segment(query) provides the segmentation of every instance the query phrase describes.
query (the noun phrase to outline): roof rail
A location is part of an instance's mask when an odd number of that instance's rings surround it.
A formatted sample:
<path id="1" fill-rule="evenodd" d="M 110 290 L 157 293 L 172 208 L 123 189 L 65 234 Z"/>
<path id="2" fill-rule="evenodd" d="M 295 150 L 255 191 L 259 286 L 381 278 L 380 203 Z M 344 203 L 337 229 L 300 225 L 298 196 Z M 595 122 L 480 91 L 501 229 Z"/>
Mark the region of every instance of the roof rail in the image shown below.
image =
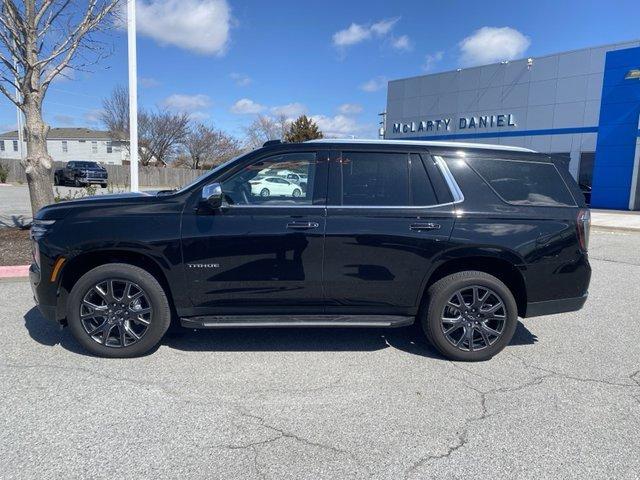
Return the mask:
<path id="1" fill-rule="evenodd" d="M 266 141 L 263 145 L 263 147 L 266 147 L 274 145 L 278 145 L 283 143 L 281 139 L 277 139 L 273 140 L 270 140 Z"/>
<path id="2" fill-rule="evenodd" d="M 536 152 L 527 148 L 502 145 L 448 141 L 400 140 L 396 139 L 373 139 L 369 140 L 365 139 L 317 139 L 315 140 L 310 140 L 304 143 L 324 143 L 347 144 L 367 144 L 410 145 L 434 147 L 470 148 L 508 151 L 517 152 Z"/>

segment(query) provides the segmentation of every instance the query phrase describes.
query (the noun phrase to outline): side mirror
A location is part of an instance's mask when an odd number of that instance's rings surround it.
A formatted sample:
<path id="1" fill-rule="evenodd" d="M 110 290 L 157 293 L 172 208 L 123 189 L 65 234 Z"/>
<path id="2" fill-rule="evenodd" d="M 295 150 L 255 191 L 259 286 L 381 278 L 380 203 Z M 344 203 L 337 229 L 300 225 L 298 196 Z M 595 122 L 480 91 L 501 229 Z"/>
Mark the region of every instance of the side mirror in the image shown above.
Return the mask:
<path id="1" fill-rule="evenodd" d="M 203 187 L 202 194 L 202 201 L 207 204 L 210 208 L 215 209 L 221 207 L 223 200 L 223 194 L 221 185 L 218 183 L 213 183 Z"/>

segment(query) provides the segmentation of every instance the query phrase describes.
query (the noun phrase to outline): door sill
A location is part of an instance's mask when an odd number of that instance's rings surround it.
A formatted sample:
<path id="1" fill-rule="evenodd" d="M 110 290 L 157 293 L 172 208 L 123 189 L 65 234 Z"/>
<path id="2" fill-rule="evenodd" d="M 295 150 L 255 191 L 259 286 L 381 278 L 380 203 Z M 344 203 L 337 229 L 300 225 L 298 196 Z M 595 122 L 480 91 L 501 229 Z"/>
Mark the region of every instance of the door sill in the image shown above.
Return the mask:
<path id="1" fill-rule="evenodd" d="M 228 328 L 242 328 L 305 327 L 332 327 L 369 328 L 373 327 L 384 328 L 393 328 L 407 326 L 414 323 L 415 318 L 411 316 L 371 315 L 215 315 L 213 316 L 205 316 L 182 318 L 180 319 L 182 327 L 197 329 Z"/>

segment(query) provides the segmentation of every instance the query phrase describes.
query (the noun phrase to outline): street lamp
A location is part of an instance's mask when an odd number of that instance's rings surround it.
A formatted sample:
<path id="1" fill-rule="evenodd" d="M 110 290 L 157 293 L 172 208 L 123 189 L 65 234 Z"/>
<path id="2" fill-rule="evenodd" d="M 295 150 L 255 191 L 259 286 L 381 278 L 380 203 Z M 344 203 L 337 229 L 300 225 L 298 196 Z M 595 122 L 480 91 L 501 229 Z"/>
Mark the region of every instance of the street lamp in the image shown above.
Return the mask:
<path id="1" fill-rule="evenodd" d="M 139 191 L 138 176 L 138 118 L 137 95 L 137 64 L 136 41 L 136 11 L 135 0 L 127 0 L 127 21 L 128 43 L 128 67 L 129 89 L 129 124 L 130 140 L 130 190 L 134 192 Z"/>

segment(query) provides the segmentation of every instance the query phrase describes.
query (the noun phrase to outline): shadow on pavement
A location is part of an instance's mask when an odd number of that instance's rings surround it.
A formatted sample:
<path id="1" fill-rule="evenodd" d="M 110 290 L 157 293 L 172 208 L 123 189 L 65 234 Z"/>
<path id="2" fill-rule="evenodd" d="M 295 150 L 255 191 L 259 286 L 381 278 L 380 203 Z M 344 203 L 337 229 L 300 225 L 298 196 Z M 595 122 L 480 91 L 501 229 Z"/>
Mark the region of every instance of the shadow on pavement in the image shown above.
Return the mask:
<path id="1" fill-rule="evenodd" d="M 438 359 L 444 359 L 426 340 L 420 328 L 416 325 L 394 329 L 384 329 L 364 328 L 360 329 L 338 328 L 274 328 L 202 330 L 197 331 L 173 327 L 163 340 L 162 344 L 171 348 L 184 351 L 202 351 L 241 352 L 245 351 L 264 352 L 270 351 L 279 352 L 297 351 L 304 352 L 335 352 L 354 351 L 367 352 L 385 349 L 390 347 L 414 355 Z M 60 345 L 71 352 L 87 355 L 66 328 L 61 330 L 52 322 L 45 319 L 35 307 L 24 315 L 25 325 L 31 337 L 40 344 L 47 346 Z M 537 338 L 519 321 L 511 345 L 527 345 L 537 342 Z"/>

